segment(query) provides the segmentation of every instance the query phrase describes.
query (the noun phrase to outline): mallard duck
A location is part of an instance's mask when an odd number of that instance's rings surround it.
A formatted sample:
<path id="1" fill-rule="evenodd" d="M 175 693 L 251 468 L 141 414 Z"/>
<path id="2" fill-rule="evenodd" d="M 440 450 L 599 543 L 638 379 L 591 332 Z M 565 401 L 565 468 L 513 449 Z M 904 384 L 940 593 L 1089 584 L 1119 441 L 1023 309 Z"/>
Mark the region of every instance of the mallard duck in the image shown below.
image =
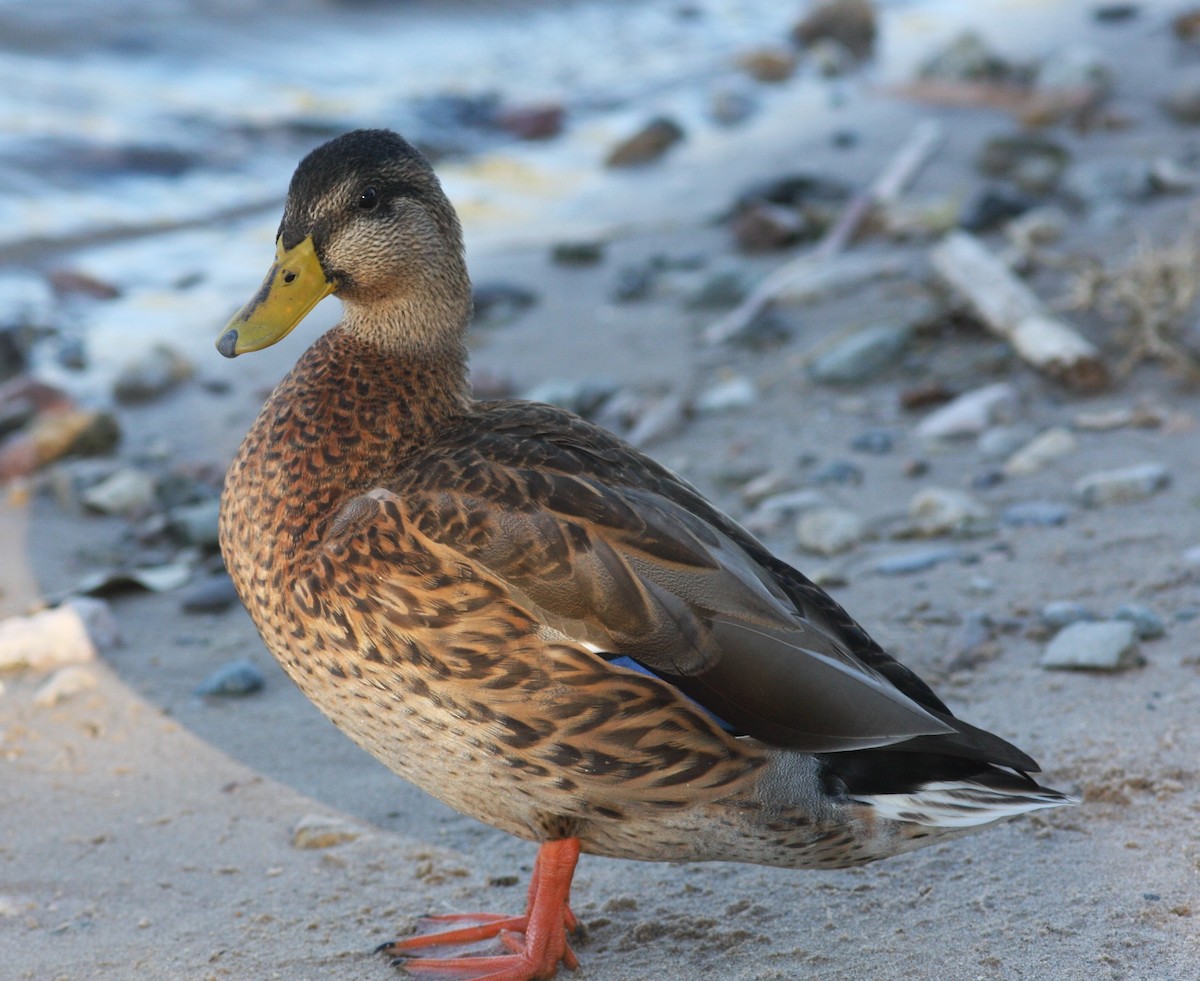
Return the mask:
<path id="1" fill-rule="evenodd" d="M 473 305 L 459 222 L 430 165 L 414 147 L 392 131 L 363 129 L 329 141 L 303 158 L 290 184 L 273 264 L 261 289 L 222 331 L 216 346 L 228 358 L 276 344 L 322 297 L 335 292 L 345 305 L 342 320 L 313 344 L 269 398 L 232 463 L 222 498 L 220 541 L 229 572 L 267 647 L 308 697 L 357 743 L 397 773 L 459 811 L 540 846 L 524 915 L 474 916 L 464 925 L 383 945 L 410 972 L 473 971 L 489 981 L 525 981 L 578 965 L 567 939 L 576 922 L 567 900 L 579 853 L 658 861 L 728 860 L 796 868 L 837 868 L 869 862 L 1067 799 L 1029 778 L 1038 765 L 1017 747 L 956 717 L 918 676 L 884 652 L 838 604 L 675 475 L 610 433 L 560 408 L 523 401 L 473 401 L 464 343 Z M 423 948 L 498 937 L 507 950 L 489 957 L 419 957 Z"/>

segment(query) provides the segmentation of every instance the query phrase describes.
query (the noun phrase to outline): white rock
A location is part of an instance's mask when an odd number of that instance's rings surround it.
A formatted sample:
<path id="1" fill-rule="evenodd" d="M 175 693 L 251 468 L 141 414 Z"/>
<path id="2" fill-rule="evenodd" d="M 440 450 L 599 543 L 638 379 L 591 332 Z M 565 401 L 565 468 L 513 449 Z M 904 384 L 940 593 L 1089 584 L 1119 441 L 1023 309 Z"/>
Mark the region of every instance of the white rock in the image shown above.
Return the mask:
<path id="1" fill-rule="evenodd" d="M 52 707 L 69 698 L 97 687 L 98 680 L 90 669 L 76 665 L 59 669 L 38 688 L 34 697 L 34 704 L 39 707 L 46 708 Z"/>
<path id="2" fill-rule="evenodd" d="M 797 523 L 797 537 L 800 545 L 807 550 L 823 555 L 834 555 L 850 549 L 862 540 L 864 529 L 862 520 L 856 513 L 837 507 L 822 507 L 804 514 Z"/>
<path id="3" fill-rule="evenodd" d="M 1114 671 L 1141 663 L 1136 643 L 1136 626 L 1132 621 L 1076 622 L 1064 628 L 1048 644 L 1041 660 L 1041 667 L 1055 669 L 1082 669 Z"/>
<path id="4" fill-rule="evenodd" d="M 972 436 L 977 436 L 990 426 L 1012 413 L 1016 403 L 1016 392 L 1011 384 L 1000 382 L 964 393 L 931 413 L 916 428 L 917 436 L 928 439 L 939 439 Z"/>
<path id="5" fill-rule="evenodd" d="M 829 504 L 829 499 L 822 492 L 812 489 L 802 489 L 772 495 L 762 500 L 754 510 L 742 522 L 748 530 L 755 534 L 764 534 L 779 528 L 784 521 L 803 513 Z"/>
<path id="6" fill-rule="evenodd" d="M 965 492 L 954 489 L 930 487 L 917 492 L 910 503 L 909 511 L 916 533 L 929 536 L 947 534 L 967 530 L 973 522 L 985 521 L 991 516 L 988 508 Z"/>
<path id="7" fill-rule="evenodd" d="M 700 394 L 695 400 L 694 405 L 698 412 L 716 412 L 745 407 L 754 404 L 758 397 L 758 392 L 753 382 L 743 376 L 735 376 L 712 387 Z"/>
<path id="8" fill-rule="evenodd" d="M 0 669 L 26 668 L 41 671 L 65 665 L 86 663 L 95 659 L 97 652 L 96 646 L 89 635 L 85 619 L 76 605 L 65 604 L 58 607 L 22 617 L 12 617 L 0 622 Z"/>
<path id="9" fill-rule="evenodd" d="M 1112 504 L 1135 502 L 1144 499 L 1165 488 L 1170 484 L 1171 476 L 1166 467 L 1156 463 L 1147 463 L 1114 470 L 1095 472 L 1081 478 L 1075 485 L 1073 491 L 1080 503 L 1087 507 L 1100 507 Z"/>
<path id="10" fill-rule="evenodd" d="M 130 514 L 147 510 L 155 500 L 156 482 L 152 475 L 140 470 L 128 468 L 118 471 L 90 488 L 81 495 L 82 502 L 86 507 L 104 514 Z"/>
<path id="11" fill-rule="evenodd" d="M 1035 473 L 1057 458 L 1074 451 L 1078 446 L 1078 439 L 1065 427 L 1053 427 L 1041 433 L 1010 456 L 1003 466 L 1004 473 L 1009 476 L 1019 476 Z"/>

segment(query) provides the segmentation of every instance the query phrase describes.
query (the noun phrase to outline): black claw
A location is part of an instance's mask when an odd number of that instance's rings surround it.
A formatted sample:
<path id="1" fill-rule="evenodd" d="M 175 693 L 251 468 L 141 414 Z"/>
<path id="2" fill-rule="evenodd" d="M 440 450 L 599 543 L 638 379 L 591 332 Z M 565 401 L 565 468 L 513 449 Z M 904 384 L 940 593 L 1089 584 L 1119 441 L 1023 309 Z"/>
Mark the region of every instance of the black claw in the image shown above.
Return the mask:
<path id="1" fill-rule="evenodd" d="M 380 944 L 371 952 L 374 954 L 378 954 L 386 952 L 386 950 L 394 945 L 398 941 L 388 941 Z"/>

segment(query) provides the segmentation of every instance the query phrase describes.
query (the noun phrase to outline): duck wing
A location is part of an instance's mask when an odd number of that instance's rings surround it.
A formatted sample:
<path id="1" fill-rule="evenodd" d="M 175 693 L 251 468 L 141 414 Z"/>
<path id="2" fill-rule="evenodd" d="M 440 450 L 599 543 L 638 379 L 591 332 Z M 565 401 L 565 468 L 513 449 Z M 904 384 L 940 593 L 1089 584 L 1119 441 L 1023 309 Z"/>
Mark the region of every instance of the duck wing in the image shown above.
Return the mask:
<path id="1" fill-rule="evenodd" d="M 368 494 L 350 501 L 330 525 L 330 540 L 370 535 L 372 523 L 400 520 L 472 569 L 481 570 L 536 620 L 545 641 L 574 644 L 610 661 L 618 660 L 672 684 L 736 732 L 808 753 L 883 747 L 917 737 L 954 735 L 956 727 L 936 705 L 925 705 L 902 690 L 884 670 L 854 653 L 820 610 L 796 601 L 789 587 L 745 545 L 760 546 L 680 480 L 612 436 L 560 410 L 521 403 L 485 405 Z"/>

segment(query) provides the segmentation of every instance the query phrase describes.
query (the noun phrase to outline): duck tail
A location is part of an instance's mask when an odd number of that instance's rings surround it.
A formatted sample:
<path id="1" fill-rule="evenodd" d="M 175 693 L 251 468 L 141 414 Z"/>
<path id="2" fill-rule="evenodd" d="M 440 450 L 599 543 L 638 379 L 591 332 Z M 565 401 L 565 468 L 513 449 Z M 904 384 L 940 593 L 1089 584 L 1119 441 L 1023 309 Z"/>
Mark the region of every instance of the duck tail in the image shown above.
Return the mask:
<path id="1" fill-rule="evenodd" d="M 995 770 L 964 779 L 932 781 L 906 792 L 866 794 L 853 794 L 852 799 L 873 809 L 877 817 L 902 823 L 951 829 L 965 829 L 982 826 L 1026 812 L 1078 803 L 1075 799 L 1058 791 L 1040 786 L 1026 775 Z"/>

